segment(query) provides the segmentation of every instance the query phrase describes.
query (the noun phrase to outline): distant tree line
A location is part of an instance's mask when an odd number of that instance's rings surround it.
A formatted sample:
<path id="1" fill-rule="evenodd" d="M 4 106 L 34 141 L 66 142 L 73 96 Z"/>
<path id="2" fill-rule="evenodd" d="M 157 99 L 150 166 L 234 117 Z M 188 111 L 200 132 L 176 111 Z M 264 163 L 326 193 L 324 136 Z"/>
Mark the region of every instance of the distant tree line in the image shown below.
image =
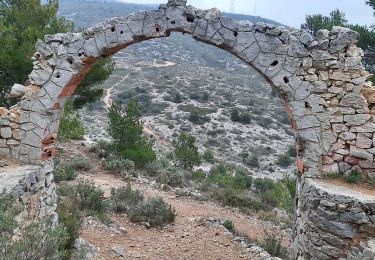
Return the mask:
<path id="1" fill-rule="evenodd" d="M 346 18 L 345 14 L 338 9 L 331 11 L 330 16 L 324 16 L 320 14 L 311 15 L 307 15 L 306 18 L 305 23 L 301 25 L 301 29 L 304 29 L 315 35 L 318 30 L 323 29 L 331 30 L 335 26 L 339 26 L 348 27 L 360 34 L 357 45 L 364 50 L 365 55 L 364 58 L 364 62 L 367 70 L 374 74 L 375 70 L 375 29 L 374 25 L 368 26 L 366 25 L 350 24 Z M 375 0 L 370 0 L 365 2 L 375 10 Z"/>
<path id="2" fill-rule="evenodd" d="M 25 84 L 29 74 L 33 68 L 31 58 L 35 50 L 35 44 L 38 39 L 43 39 L 45 34 L 50 34 L 67 32 L 76 30 L 73 23 L 57 15 L 59 7 L 59 0 L 48 0 L 45 4 L 41 4 L 41 0 L 1 0 L 0 3 L 0 99 L 0 106 L 8 106 L 14 103 L 14 100 L 9 100 L 8 96 L 11 86 L 15 83 Z M 110 57 L 97 62 L 90 72 L 78 87 L 72 101 L 76 107 L 81 107 L 85 104 L 97 100 L 102 95 L 103 91 L 99 85 L 112 73 L 113 67 L 113 63 Z"/>

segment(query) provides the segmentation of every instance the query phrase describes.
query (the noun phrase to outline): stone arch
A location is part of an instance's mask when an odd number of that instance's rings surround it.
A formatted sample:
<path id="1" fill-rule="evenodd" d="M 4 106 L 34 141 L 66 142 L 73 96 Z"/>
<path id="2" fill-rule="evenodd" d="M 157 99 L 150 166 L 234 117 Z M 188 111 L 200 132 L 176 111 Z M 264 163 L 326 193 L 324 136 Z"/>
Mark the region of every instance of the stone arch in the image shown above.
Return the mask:
<path id="1" fill-rule="evenodd" d="M 336 172 L 344 173 L 354 170 L 361 172 L 367 178 L 375 178 L 375 164 L 374 160 L 375 148 L 373 144 L 375 128 L 372 106 L 375 102 L 374 89 L 365 81 L 370 74 L 364 69 L 362 63 L 363 51 L 356 46 L 358 33 L 346 28 L 336 27 L 330 32 L 321 29 L 315 38 L 308 33 L 262 23 L 239 22 L 223 16 L 217 9 L 202 10 L 186 5 L 186 0 L 171 0 L 165 5 L 161 5 L 159 9 L 135 13 L 125 17 L 113 18 L 81 33 L 70 33 L 46 35 L 44 41 L 39 40 L 36 45 L 37 52 L 33 56 L 34 69 L 29 76 L 29 85 L 25 87 L 16 84 L 11 93 L 21 98 L 17 105 L 8 110 L 3 107 L 0 111 L 1 155 L 26 163 L 35 163 L 49 159 L 55 155 L 55 145 L 59 122 L 67 98 L 74 93 L 76 87 L 89 70 L 96 59 L 114 54 L 120 50 L 138 42 L 154 38 L 167 37 L 173 32 L 187 33 L 199 41 L 214 45 L 230 52 L 259 71 L 279 94 L 296 132 L 297 165 L 299 172 L 299 196 L 300 200 L 308 192 L 303 190 L 310 185 L 309 179 L 323 177 L 328 174 Z M 296 254 L 306 257 L 315 250 L 306 246 L 312 243 L 303 231 L 307 224 L 303 221 L 302 207 L 307 207 L 299 200 L 298 205 L 295 240 Z M 315 234 L 313 230 L 309 230 L 310 234 Z"/>

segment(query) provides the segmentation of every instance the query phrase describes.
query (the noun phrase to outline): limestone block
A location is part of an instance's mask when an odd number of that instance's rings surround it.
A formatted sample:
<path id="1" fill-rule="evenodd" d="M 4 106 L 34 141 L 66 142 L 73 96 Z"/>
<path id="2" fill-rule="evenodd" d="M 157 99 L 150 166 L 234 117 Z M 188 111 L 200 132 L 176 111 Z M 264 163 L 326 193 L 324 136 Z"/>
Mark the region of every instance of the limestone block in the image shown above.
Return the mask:
<path id="1" fill-rule="evenodd" d="M 1 137 L 4 138 L 11 138 L 12 136 L 12 129 L 9 127 L 2 127 L 0 130 Z"/>
<path id="2" fill-rule="evenodd" d="M 353 115 L 344 115 L 344 120 L 348 126 L 358 126 L 363 125 L 372 118 L 370 114 L 357 114 Z"/>
<path id="3" fill-rule="evenodd" d="M 342 98 L 339 104 L 344 107 L 358 108 L 362 108 L 366 105 L 366 101 L 363 96 L 355 93 L 348 93 Z"/>
<path id="4" fill-rule="evenodd" d="M 306 46 L 309 46 L 314 40 L 313 36 L 307 32 L 308 31 L 303 30 L 299 38 L 300 42 Z"/>
<path id="5" fill-rule="evenodd" d="M 329 49 L 330 52 L 333 53 L 341 51 L 349 45 L 352 44 L 356 43 L 358 41 L 357 39 L 359 35 L 359 33 L 352 30 L 351 29 L 337 26 L 334 26 L 330 34 L 337 35 L 335 39 L 331 41 Z"/>
<path id="6" fill-rule="evenodd" d="M 20 98 L 25 94 L 26 88 L 24 85 L 18 84 L 14 84 L 11 89 L 10 96 L 11 97 L 16 98 Z"/>
<path id="7" fill-rule="evenodd" d="M 373 143 L 372 144 L 372 140 L 364 134 L 362 133 L 358 133 L 356 141 L 356 146 L 360 148 L 371 148 Z"/>
<path id="8" fill-rule="evenodd" d="M 367 150 L 353 146 L 350 146 L 350 155 L 359 158 L 366 159 L 372 161 L 373 159 L 373 154 L 369 153 Z"/>

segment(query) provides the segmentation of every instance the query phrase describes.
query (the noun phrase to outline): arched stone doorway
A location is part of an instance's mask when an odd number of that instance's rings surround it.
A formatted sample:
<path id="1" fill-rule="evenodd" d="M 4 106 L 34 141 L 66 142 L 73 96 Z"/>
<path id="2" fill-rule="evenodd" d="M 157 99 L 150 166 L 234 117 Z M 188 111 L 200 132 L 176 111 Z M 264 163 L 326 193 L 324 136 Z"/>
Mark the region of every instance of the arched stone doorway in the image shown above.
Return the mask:
<path id="1" fill-rule="evenodd" d="M 355 170 L 361 172 L 366 179 L 375 179 L 374 147 L 373 142 L 375 127 L 372 106 L 375 101 L 373 89 L 365 83 L 369 75 L 362 66 L 363 51 L 355 46 L 357 33 L 345 28 L 335 27 L 332 32 L 320 30 L 315 38 L 306 32 L 260 23 L 254 25 L 248 22 L 239 22 L 222 16 L 218 10 L 214 9 L 203 11 L 187 5 L 185 0 L 170 0 L 167 5 L 163 5 L 157 10 L 140 12 L 124 17 L 111 19 L 81 33 L 70 33 L 45 36 L 44 42 L 39 40 L 36 45 L 37 51 L 33 57 L 34 69 L 30 75 L 30 83 L 18 104 L 9 110 L 1 109 L 2 122 L 1 139 L 3 145 L 0 151 L 2 155 L 26 163 L 37 163 L 43 160 L 48 160 L 55 155 L 55 143 L 59 122 L 67 98 L 74 93 L 75 89 L 97 58 L 111 55 L 135 43 L 153 38 L 168 37 L 171 32 L 180 32 L 189 34 L 197 40 L 216 46 L 230 52 L 260 72 L 278 93 L 292 122 L 292 126 L 296 133 L 297 165 L 299 173 L 299 191 L 294 243 L 295 256 L 313 258 L 325 245 L 328 249 L 319 259 L 345 255 L 358 237 L 365 238 L 374 233 L 374 221 L 369 219 L 374 215 L 375 210 L 370 199 L 355 204 L 363 210 L 354 214 L 365 214 L 367 221 L 361 222 L 351 219 L 343 224 L 341 219 L 334 219 L 334 223 L 330 223 L 330 217 L 323 213 L 314 219 L 309 215 L 320 207 L 333 207 L 331 203 L 338 204 L 337 197 L 327 197 L 325 189 L 315 183 L 317 179 L 336 172 L 345 173 Z M 324 198 L 330 202 L 326 205 L 317 203 Z M 327 222 L 328 228 L 318 224 Z M 342 242 L 331 242 L 338 237 Z M 352 207 L 348 207 L 345 212 L 351 212 Z M 319 233 L 316 228 L 324 230 Z"/>

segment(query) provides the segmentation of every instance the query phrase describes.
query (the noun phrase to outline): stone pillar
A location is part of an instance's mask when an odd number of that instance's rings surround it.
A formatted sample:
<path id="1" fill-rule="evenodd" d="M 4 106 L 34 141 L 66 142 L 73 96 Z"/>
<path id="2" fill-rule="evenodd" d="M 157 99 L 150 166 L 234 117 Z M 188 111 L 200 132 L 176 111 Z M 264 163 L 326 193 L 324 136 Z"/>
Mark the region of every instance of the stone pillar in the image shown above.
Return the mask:
<path id="1" fill-rule="evenodd" d="M 294 238 L 294 243 L 292 247 L 294 251 L 293 259 L 317 259 L 321 260 L 328 259 L 375 259 L 375 200 L 374 191 L 360 192 L 349 188 L 336 185 L 323 180 L 304 179 L 300 182 L 297 215 L 296 221 L 293 234 Z"/>

